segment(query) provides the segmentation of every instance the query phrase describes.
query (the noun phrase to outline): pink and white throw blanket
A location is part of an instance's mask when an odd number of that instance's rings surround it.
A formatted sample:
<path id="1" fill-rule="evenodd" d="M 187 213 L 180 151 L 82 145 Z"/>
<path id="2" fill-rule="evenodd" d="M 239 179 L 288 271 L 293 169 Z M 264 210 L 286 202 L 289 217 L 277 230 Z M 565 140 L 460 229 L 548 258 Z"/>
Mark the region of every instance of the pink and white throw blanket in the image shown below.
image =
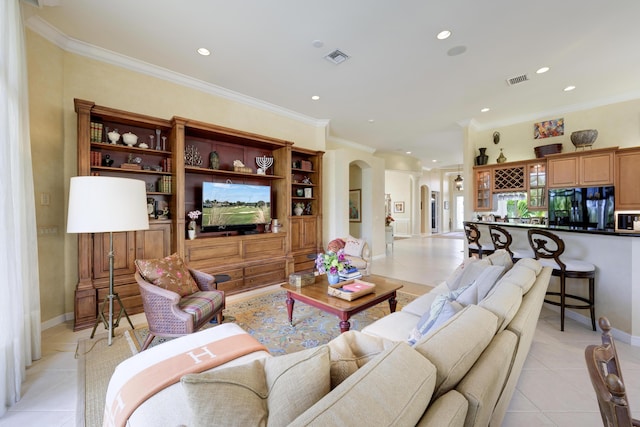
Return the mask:
<path id="1" fill-rule="evenodd" d="M 235 325 L 229 324 L 227 328 L 223 325 L 204 331 L 177 339 L 147 350 L 124 361 L 116 368 L 108 387 L 103 421 L 103 427 L 124 426 L 133 412 L 150 397 L 167 387 L 180 381 L 181 377 L 187 374 L 203 372 L 250 353 L 268 350 L 254 338 Z M 219 333 L 211 335 L 214 331 Z"/>

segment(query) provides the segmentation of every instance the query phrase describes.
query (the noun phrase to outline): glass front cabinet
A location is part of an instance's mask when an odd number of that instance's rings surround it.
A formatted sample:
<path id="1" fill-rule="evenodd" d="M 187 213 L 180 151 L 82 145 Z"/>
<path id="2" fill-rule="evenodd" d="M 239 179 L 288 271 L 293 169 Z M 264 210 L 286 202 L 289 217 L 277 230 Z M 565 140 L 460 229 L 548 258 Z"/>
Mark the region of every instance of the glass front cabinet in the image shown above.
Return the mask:
<path id="1" fill-rule="evenodd" d="M 527 165 L 529 185 L 528 192 L 528 208 L 531 210 L 539 210 L 546 209 L 547 203 L 547 195 L 546 188 L 547 184 L 546 173 L 546 164 L 541 162 L 535 162 Z"/>
<path id="2" fill-rule="evenodd" d="M 492 207 L 492 201 L 491 168 L 474 169 L 475 179 L 475 211 L 489 211 Z"/>

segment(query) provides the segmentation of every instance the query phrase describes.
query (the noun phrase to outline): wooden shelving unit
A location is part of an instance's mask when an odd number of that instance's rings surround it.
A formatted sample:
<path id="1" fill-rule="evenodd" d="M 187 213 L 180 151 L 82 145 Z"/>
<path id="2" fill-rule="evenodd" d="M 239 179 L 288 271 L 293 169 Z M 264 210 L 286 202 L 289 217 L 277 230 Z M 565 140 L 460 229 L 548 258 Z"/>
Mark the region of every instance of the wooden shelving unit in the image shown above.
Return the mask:
<path id="1" fill-rule="evenodd" d="M 191 266 L 207 272 L 230 274 L 231 280 L 220 285 L 227 294 L 231 294 L 283 282 L 291 272 L 313 268 L 308 256 L 319 251 L 322 240 L 322 152 L 292 147 L 291 142 L 179 117 L 167 120 L 96 105 L 92 102 L 75 99 L 78 133 L 78 175 L 95 174 L 136 178 L 145 181 L 152 216 L 149 230 L 126 233 L 113 233 L 116 256 L 115 287 L 130 315 L 142 311 L 138 288 L 133 276 L 135 269 L 133 262 L 135 258 L 158 258 L 177 252 Z M 202 209 L 202 182 L 229 182 L 257 185 L 268 185 L 271 189 L 271 215 L 283 225 L 278 233 L 267 232 L 266 227 L 258 225 L 257 234 L 241 235 L 237 231 L 211 232 L 198 230 L 196 240 L 188 240 L 186 230 L 187 212 Z M 79 247 L 78 264 L 79 279 L 75 299 L 75 330 L 92 326 L 97 315 L 98 303 L 104 295 L 108 282 L 104 267 L 107 263 L 104 235 L 80 234 L 78 240 Z M 146 142 L 150 148 L 107 143 L 106 127 L 117 130 L 121 134 L 131 132 L 139 137 L 138 142 Z M 273 157 L 275 163 L 263 174 L 257 174 L 255 159 L 262 156 Z M 166 137 L 164 149 L 156 150 L 147 135 L 156 136 L 156 130 Z M 305 203 L 308 211 L 299 217 L 293 214 L 294 203 Z M 202 162 L 185 162 L 187 147 L 190 154 L 199 153 Z M 217 169 L 210 168 L 209 157 L 214 150 L 219 160 Z M 251 172 L 234 170 L 233 163 L 239 159 Z M 102 125 L 102 134 L 97 137 L 92 124 Z M 297 182 L 297 176 L 307 176 L 312 183 Z M 108 154 L 113 163 L 108 166 L 102 162 Z M 140 165 L 140 170 L 131 166 L 121 167 L 123 163 Z M 306 167 L 293 167 L 300 160 Z M 297 188 L 303 189 L 302 197 L 297 195 Z M 311 190 L 310 197 L 304 192 L 305 188 Z"/>

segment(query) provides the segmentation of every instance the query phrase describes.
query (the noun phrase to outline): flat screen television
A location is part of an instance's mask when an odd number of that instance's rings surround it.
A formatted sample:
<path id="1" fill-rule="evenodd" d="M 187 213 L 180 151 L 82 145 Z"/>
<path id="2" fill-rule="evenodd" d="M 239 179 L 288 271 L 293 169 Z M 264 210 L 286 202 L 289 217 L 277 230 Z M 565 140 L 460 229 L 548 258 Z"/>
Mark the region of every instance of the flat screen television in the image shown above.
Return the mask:
<path id="1" fill-rule="evenodd" d="M 203 182 L 202 189 L 202 231 L 231 231 L 254 230 L 257 225 L 271 223 L 271 187 L 267 185 L 257 185 L 222 183 Z"/>

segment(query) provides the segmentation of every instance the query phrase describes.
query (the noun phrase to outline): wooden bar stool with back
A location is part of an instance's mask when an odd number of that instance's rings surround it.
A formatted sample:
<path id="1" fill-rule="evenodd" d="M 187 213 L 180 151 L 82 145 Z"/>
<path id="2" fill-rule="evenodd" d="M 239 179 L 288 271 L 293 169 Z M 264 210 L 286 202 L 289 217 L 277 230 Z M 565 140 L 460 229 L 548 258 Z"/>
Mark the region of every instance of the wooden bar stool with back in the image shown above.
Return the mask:
<path id="1" fill-rule="evenodd" d="M 496 251 L 497 250 L 503 249 L 508 252 L 513 262 L 515 262 L 522 258 L 529 258 L 533 255 L 522 250 L 514 249 L 511 248 L 511 244 L 513 243 L 513 239 L 511 235 L 505 228 L 492 224 L 488 226 L 493 244 Z"/>
<path id="2" fill-rule="evenodd" d="M 588 262 L 575 259 L 560 259 L 560 255 L 565 251 L 565 243 L 559 236 L 547 231 L 536 229 L 528 229 L 528 236 L 529 243 L 534 253 L 534 257 L 544 266 L 551 266 L 553 270 L 552 275 L 560 278 L 560 292 L 547 292 L 546 296 L 560 296 L 560 301 L 550 300 L 545 298 L 544 302 L 560 307 L 561 323 L 561 331 L 564 331 L 565 308 L 582 309 L 589 309 L 593 331 L 596 331 L 595 306 L 595 266 Z M 566 293 L 566 278 L 583 279 L 588 279 L 588 297 Z M 566 304 L 566 298 L 584 303 Z"/>
<path id="3" fill-rule="evenodd" d="M 483 254 L 489 255 L 496 251 L 492 243 L 482 245 L 480 242 L 481 233 L 476 225 L 467 221 L 463 221 L 464 229 L 468 244 L 468 256 L 472 257 L 474 253 L 478 254 L 478 258 L 482 258 Z"/>

